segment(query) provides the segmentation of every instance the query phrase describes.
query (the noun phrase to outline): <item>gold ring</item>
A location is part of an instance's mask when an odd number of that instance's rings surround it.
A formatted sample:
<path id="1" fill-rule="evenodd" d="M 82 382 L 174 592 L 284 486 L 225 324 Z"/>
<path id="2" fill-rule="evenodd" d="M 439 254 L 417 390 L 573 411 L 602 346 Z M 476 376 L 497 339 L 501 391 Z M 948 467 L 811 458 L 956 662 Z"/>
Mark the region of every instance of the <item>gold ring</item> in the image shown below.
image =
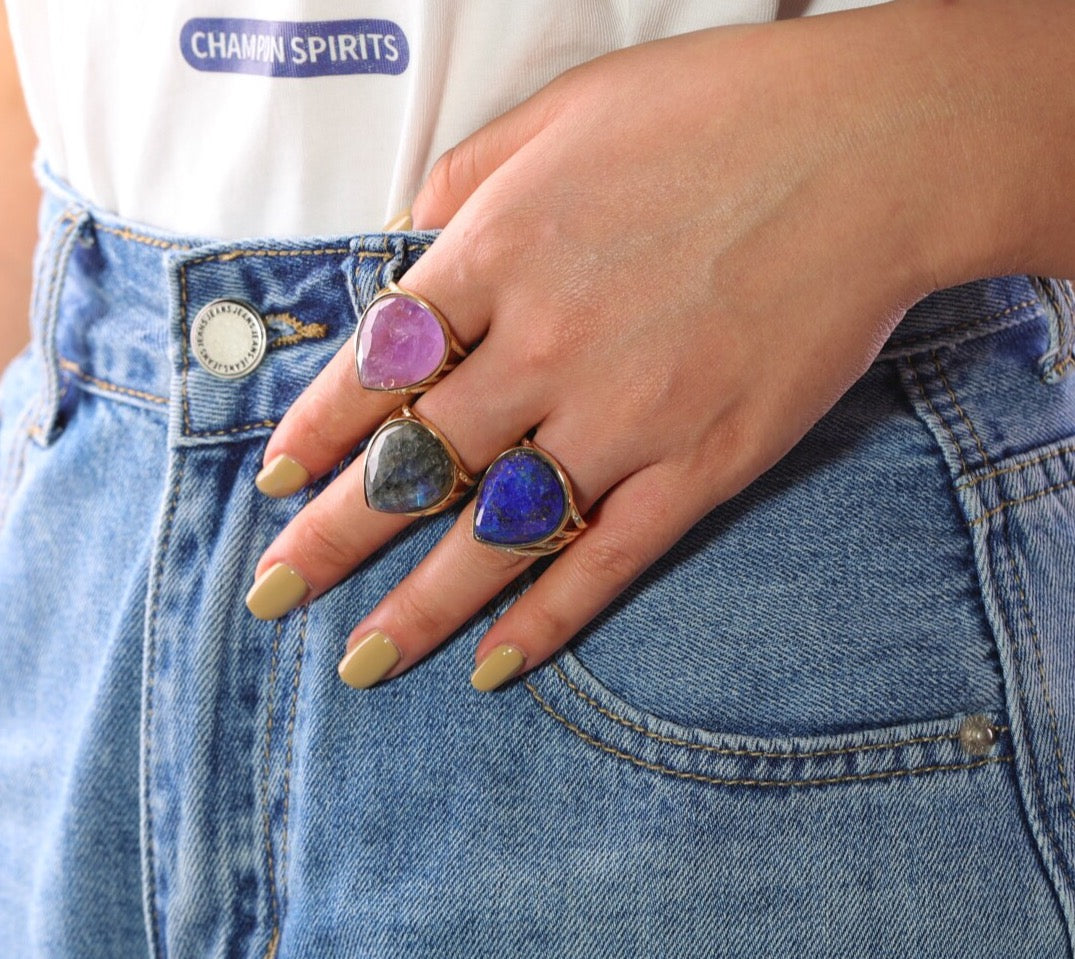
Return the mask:
<path id="1" fill-rule="evenodd" d="M 360 318 L 354 340 L 355 362 L 360 383 L 365 389 L 399 393 L 416 393 L 424 391 L 451 370 L 465 355 L 465 351 L 455 338 L 444 316 L 424 298 L 391 283 L 367 305 Z"/>
<path id="2" fill-rule="evenodd" d="M 370 509 L 380 512 L 419 516 L 430 515 L 446 510 L 466 494 L 477 481 L 466 471 L 453 447 L 441 431 L 407 404 L 388 417 L 370 439 L 365 452 L 364 489 L 366 502 Z"/>
<path id="3" fill-rule="evenodd" d="M 486 471 L 477 491 L 473 525 L 473 536 L 479 542 L 520 555 L 539 556 L 556 552 L 576 538 L 586 525 L 575 503 L 571 481 L 562 466 L 547 452 L 526 439 L 521 444 L 506 451 L 496 458 Z"/>

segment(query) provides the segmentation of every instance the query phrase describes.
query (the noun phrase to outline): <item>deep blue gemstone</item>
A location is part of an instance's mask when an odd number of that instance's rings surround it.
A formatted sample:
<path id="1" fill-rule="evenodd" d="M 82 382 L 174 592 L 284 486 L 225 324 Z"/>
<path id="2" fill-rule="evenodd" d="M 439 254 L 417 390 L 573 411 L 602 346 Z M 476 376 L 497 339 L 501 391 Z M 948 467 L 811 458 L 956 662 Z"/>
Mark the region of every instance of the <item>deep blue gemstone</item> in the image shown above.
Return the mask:
<path id="1" fill-rule="evenodd" d="M 474 535 L 477 540 L 499 546 L 523 547 L 539 543 L 558 530 L 567 515 L 569 504 L 566 492 L 553 466 L 539 451 L 525 447 L 511 449 L 493 462 L 485 474 L 477 492 L 474 520 Z"/>
<path id="2" fill-rule="evenodd" d="M 366 452 L 365 475 L 365 492 L 368 505 L 374 510 L 391 513 L 410 513 L 428 509 L 440 502 L 451 492 L 454 481 L 454 464 L 436 436 L 422 424 L 413 420 L 401 419 L 386 424 L 372 438 Z"/>

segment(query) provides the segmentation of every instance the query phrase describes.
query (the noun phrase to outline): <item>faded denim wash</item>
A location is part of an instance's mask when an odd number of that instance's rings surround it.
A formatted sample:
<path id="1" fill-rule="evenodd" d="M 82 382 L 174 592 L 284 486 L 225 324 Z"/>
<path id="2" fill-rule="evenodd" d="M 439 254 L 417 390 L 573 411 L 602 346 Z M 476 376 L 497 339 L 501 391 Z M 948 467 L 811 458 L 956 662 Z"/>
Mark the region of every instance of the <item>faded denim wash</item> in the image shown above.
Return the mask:
<path id="1" fill-rule="evenodd" d="M 937 292 L 912 309 L 868 373 L 782 463 L 704 521 L 555 660 L 497 694 L 476 694 L 467 683 L 476 640 L 515 594 L 502 597 L 417 669 L 366 693 L 346 688 L 334 671 L 349 629 L 441 536 L 451 517 L 420 521 L 325 597 L 275 623 L 253 620 L 242 603 L 259 554 L 308 497 L 269 501 L 253 487 L 266 439 L 283 412 L 353 331 L 358 309 L 428 248 L 431 233 L 214 243 L 158 234 L 100 213 L 53 181 L 43 212 L 33 309 L 33 345 L 7 369 L 0 395 L 0 942 L 11 957 L 644 957 L 944 957 L 948 959 L 1057 959 L 1071 956 L 1075 916 L 1075 331 L 1070 284 L 1017 276 Z M 220 296 L 243 300 L 267 318 L 270 348 L 258 369 L 239 380 L 216 379 L 197 364 L 187 343 L 193 314 Z M 967 740 L 971 716 L 985 717 L 995 743 Z M 653 261 L 655 280 L 682 266 Z"/>

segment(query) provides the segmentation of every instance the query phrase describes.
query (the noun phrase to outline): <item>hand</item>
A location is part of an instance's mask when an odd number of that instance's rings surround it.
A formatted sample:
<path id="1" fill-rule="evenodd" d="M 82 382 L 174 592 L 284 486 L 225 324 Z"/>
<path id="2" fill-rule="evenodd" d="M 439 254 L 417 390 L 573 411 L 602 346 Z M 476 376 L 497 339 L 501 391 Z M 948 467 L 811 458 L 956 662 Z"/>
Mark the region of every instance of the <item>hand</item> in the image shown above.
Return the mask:
<path id="1" fill-rule="evenodd" d="M 445 230 L 403 283 L 438 306 L 472 354 L 415 404 L 451 440 L 467 469 L 476 474 L 528 432 L 566 468 L 589 526 L 491 628 L 478 647 L 476 685 L 486 689 L 549 658 L 711 508 L 734 495 L 783 456 L 867 368 L 907 306 L 932 289 L 970 276 L 995 249 L 994 208 L 961 202 L 985 175 L 950 135 L 953 110 L 965 109 L 973 126 L 975 103 L 950 102 L 949 84 L 936 78 L 943 52 L 921 41 L 925 26 L 910 27 L 913 2 L 812 20 L 706 31 L 627 49 L 575 68 L 441 158 L 413 206 L 415 227 Z M 396 675 L 420 661 L 532 562 L 473 541 L 471 502 L 447 536 L 353 630 L 346 677 L 358 686 Z M 292 604 L 327 591 L 410 521 L 363 507 L 361 456 L 291 522 L 259 560 L 257 590 L 276 563 L 291 568 Z M 284 454 L 315 476 L 331 471 L 403 398 L 361 390 L 346 346 L 289 411 L 267 444 L 266 463 Z"/>

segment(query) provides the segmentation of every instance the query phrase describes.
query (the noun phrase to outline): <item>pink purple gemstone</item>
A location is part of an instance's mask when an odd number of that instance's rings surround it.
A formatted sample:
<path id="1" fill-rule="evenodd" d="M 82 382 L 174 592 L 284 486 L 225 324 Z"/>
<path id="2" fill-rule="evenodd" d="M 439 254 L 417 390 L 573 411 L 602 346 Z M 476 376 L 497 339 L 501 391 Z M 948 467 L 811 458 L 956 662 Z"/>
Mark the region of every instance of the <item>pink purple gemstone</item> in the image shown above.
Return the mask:
<path id="1" fill-rule="evenodd" d="M 546 457 L 536 450 L 525 447 L 517 447 L 501 455 L 487 470 L 477 492 L 474 520 L 474 539 L 493 545 L 516 548 L 538 544 L 560 529 L 569 510 L 569 499 L 559 476 Z"/>
<path id="2" fill-rule="evenodd" d="M 420 384 L 434 374 L 442 365 L 447 355 L 448 345 L 443 327 L 437 317 L 419 302 L 404 295 L 387 294 L 376 299 L 364 312 L 358 328 L 356 354 L 359 379 L 364 388 L 376 390 L 401 390 Z"/>

